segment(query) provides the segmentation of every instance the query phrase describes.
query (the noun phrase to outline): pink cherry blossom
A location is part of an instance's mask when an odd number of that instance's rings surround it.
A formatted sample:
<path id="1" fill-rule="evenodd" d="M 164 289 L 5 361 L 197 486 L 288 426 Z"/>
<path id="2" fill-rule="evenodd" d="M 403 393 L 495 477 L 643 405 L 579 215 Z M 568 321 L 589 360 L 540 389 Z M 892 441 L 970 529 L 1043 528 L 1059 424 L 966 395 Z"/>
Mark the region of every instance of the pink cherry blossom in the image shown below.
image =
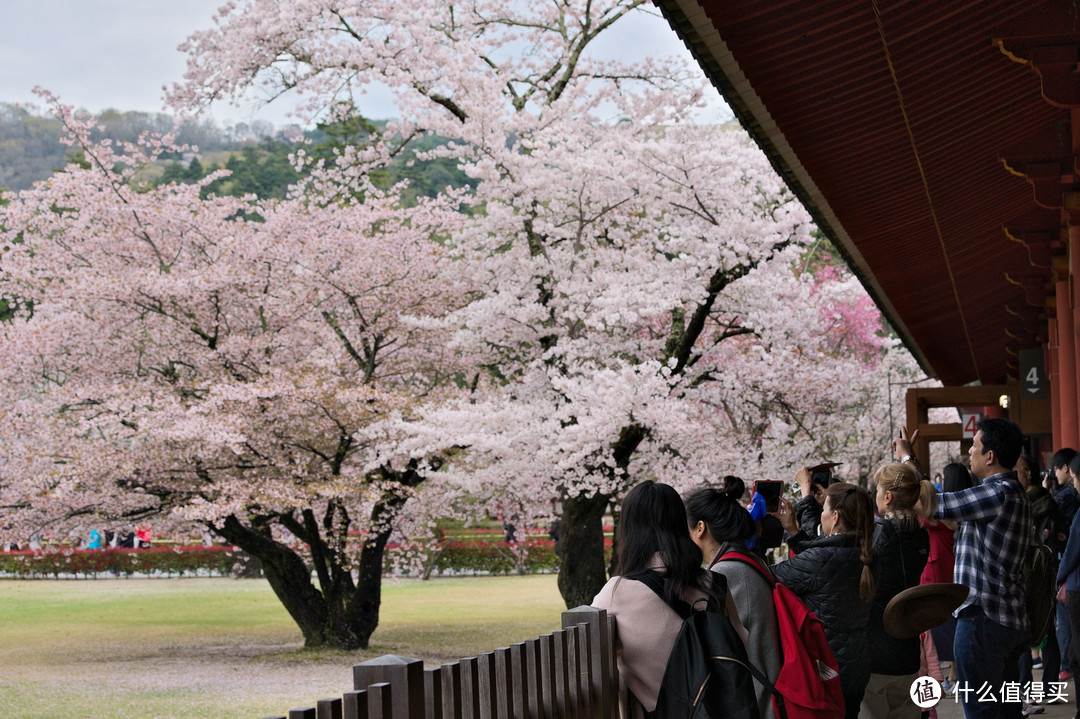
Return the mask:
<path id="1" fill-rule="evenodd" d="M 415 0 L 252 0 L 222 6 L 212 28 L 191 36 L 185 80 L 167 93 L 176 110 L 195 114 L 212 101 L 289 92 L 305 99 L 311 117 L 363 110 L 363 89 L 379 82 L 393 91 L 400 114 L 375 144 L 342 148 L 334 161 L 313 164 L 309 179 L 284 202 L 199 196 L 201 185 L 142 188 L 139 171 L 170 145 L 167 137 L 130 148 L 91 143 L 87 124 L 56 105 L 90 168 L 71 167 L 5 206 L 2 296 L 21 298 L 24 309 L 4 329 L 0 366 L 8 399 L 2 431 L 7 460 L 0 494 L 16 534 L 95 511 L 112 517 L 156 514 L 233 533 L 237 522 L 279 539 L 283 528 L 329 548 L 316 572 L 349 574 L 348 529 L 418 539 L 435 516 L 514 508 L 531 522 L 549 521 L 558 500 L 616 499 L 637 481 L 653 477 L 684 489 L 725 475 L 790 478 L 799 466 L 824 460 L 844 462 L 841 474 L 864 478 L 889 452 L 889 406 L 903 406 L 894 385 L 921 376 L 855 278 L 830 264 L 805 271 L 814 242 L 811 219 L 742 130 L 694 120 L 707 90 L 696 67 L 672 58 L 609 59 L 594 51 L 595 39 L 625 15 L 649 7 L 641 0 L 551 3 Z M 420 157 L 452 157 L 478 184 L 407 208 L 368 180 L 414 137 L 433 132 L 452 141 Z"/>

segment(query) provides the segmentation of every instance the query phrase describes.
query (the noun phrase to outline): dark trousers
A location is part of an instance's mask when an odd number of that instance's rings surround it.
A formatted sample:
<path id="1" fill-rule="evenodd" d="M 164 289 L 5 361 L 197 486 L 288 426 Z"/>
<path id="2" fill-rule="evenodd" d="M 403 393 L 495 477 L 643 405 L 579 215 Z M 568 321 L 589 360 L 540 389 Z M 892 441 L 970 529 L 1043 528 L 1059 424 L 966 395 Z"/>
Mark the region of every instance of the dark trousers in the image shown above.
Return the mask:
<path id="1" fill-rule="evenodd" d="M 1022 652 L 1029 650 L 1029 632 L 1005 626 L 987 617 L 979 606 L 973 605 L 964 609 L 958 621 L 954 644 L 954 652 L 962 701 L 966 719 L 1021 719 L 1021 702 L 1003 702 L 1001 694 L 1006 681 L 1019 683 L 1019 661 Z M 977 692 L 985 685 L 995 696 L 995 701 L 979 701 Z"/>
<path id="2" fill-rule="evenodd" d="M 1068 616 L 1070 640 L 1068 650 L 1070 657 L 1062 657 L 1061 662 L 1063 666 L 1080 667 L 1080 620 L 1080 593 L 1066 590 L 1065 609 Z"/>
<path id="3" fill-rule="evenodd" d="M 1073 672 L 1072 654 L 1070 650 L 1071 643 L 1070 638 L 1071 634 L 1069 617 L 1063 602 L 1057 602 L 1055 607 L 1056 635 L 1059 649 L 1060 665 L 1060 671 Z M 1057 681 L 1057 675 L 1051 677 L 1045 673 L 1046 681 Z"/>
<path id="4" fill-rule="evenodd" d="M 865 690 L 855 693 L 844 692 L 843 696 L 845 704 L 845 719 L 858 719 L 859 714 Z"/>
<path id="5" fill-rule="evenodd" d="M 1051 617 L 1051 626 L 1044 644 L 1041 649 L 1041 656 L 1043 665 L 1041 679 L 1044 691 L 1048 690 L 1047 682 L 1057 682 L 1063 664 L 1057 637 L 1055 612 Z M 1020 681 L 1022 689 L 1034 681 L 1033 670 L 1033 664 L 1030 652 L 1022 652 L 1020 659 Z"/>

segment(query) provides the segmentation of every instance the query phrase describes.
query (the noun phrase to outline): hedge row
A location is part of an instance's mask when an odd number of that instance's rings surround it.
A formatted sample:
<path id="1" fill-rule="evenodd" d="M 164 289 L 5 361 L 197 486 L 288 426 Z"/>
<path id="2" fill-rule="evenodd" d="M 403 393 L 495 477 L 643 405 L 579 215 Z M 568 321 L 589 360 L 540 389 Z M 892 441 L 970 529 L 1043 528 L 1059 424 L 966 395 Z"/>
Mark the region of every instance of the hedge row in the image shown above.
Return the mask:
<path id="1" fill-rule="evenodd" d="M 58 577 L 63 576 L 88 577 L 106 574 L 127 576 L 135 574 L 175 576 L 194 575 L 237 575 L 250 565 L 250 557 L 230 546 L 178 546 L 140 549 L 121 548 L 98 550 L 74 549 L 52 552 L 30 551 L 0 552 L 0 576 L 24 578 Z M 549 572 L 558 570 L 559 564 L 553 541 L 533 539 L 523 543 L 456 541 L 443 543 L 428 555 L 424 574 L 482 573 L 499 574 Z M 392 546 L 387 555 L 387 567 L 389 571 L 397 553 Z"/>
<path id="2" fill-rule="evenodd" d="M 531 573 L 557 571 L 559 564 L 552 541 L 533 540 L 526 543 L 510 544 L 503 542 L 448 542 L 438 547 L 429 557 L 428 562 L 433 571 L 439 573 L 466 573 L 485 572 L 493 574 Z"/>
<path id="3" fill-rule="evenodd" d="M 118 548 L 100 550 L 70 549 L 53 552 L 30 551 L 0 552 L 0 575 L 23 577 L 91 576 L 104 573 L 120 575 L 142 574 L 176 576 L 204 574 L 229 574 L 241 559 L 242 553 L 230 546 L 178 546 L 140 549 Z"/>

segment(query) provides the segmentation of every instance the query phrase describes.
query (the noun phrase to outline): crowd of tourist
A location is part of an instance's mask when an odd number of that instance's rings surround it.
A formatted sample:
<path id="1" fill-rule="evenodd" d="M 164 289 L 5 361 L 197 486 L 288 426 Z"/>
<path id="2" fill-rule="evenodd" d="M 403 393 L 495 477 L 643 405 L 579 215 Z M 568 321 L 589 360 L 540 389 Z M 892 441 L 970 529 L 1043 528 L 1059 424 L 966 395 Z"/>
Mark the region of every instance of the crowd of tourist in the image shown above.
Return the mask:
<path id="1" fill-rule="evenodd" d="M 728 614 L 745 643 L 747 657 L 772 683 L 783 664 L 770 582 L 763 580 L 762 568 L 797 595 L 821 621 L 838 669 L 846 716 L 874 719 L 915 719 L 935 713 L 919 707 L 911 694 L 924 676 L 962 703 L 966 717 L 1020 717 L 1044 712 L 1043 704 L 1068 701 L 1067 687 L 1080 657 L 1080 524 L 1072 521 L 1080 502 L 1080 454 L 1069 448 L 1056 452 L 1044 477 L 1034 456 L 1022 453 L 1026 441 L 1016 423 L 989 417 L 978 422 L 967 464 L 950 463 L 930 482 L 904 427 L 893 442 L 894 459 L 876 470 L 866 486 L 825 477 L 805 466 L 794 474 L 798 497 L 782 498 L 764 517 L 747 498 L 744 480 L 733 476 L 680 497 L 670 486 L 649 480 L 634 487 L 623 500 L 618 528 L 616 570 L 593 603 L 617 617 L 620 674 L 625 680 L 624 700 L 637 702 L 645 716 L 654 710 L 667 659 L 683 621 L 662 598 L 636 579 L 647 569 L 666 576 L 666 591 L 691 603 L 711 591 L 725 597 Z M 1033 637 L 1025 601 L 1025 562 L 1035 541 L 1050 547 L 1058 560 L 1056 621 L 1045 637 Z M 897 634 L 886 612 L 894 598 L 940 587 L 953 589 L 955 610 L 913 636 Z M 788 555 L 769 565 L 761 540 L 763 518 L 780 522 Z M 778 716 L 769 686 L 755 682 L 758 715 L 764 719 Z"/>
<path id="2" fill-rule="evenodd" d="M 143 523 L 130 528 L 118 529 L 92 527 L 82 531 L 74 530 L 65 537 L 43 537 L 37 534 L 31 535 L 25 542 L 9 543 L 0 547 L 0 551 L 39 551 L 44 549 L 46 544 L 86 550 L 129 549 L 151 548 L 153 539 L 152 530 L 149 524 Z"/>

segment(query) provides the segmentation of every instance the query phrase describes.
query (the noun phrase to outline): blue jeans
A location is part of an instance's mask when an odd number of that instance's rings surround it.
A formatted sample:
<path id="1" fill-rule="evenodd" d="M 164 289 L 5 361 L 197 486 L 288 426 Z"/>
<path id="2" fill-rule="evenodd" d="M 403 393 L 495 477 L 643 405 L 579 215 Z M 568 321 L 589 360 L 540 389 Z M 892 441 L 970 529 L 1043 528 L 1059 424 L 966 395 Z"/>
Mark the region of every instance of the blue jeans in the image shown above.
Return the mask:
<path id="1" fill-rule="evenodd" d="M 1019 683 L 1019 659 L 1022 652 L 1029 650 L 1029 631 L 1006 627 L 988 618 L 978 606 L 965 608 L 958 621 L 954 642 L 954 649 L 959 685 L 958 698 L 962 701 L 966 719 L 982 719 L 986 718 L 1021 719 L 1021 702 L 1002 702 L 1001 692 L 1005 682 Z M 985 686 L 991 689 L 994 701 L 979 701 L 980 691 Z"/>
<path id="2" fill-rule="evenodd" d="M 1070 651 L 1071 638 L 1069 617 L 1063 602 L 1056 602 L 1055 614 L 1056 618 L 1056 635 L 1058 643 L 1060 655 L 1060 670 L 1072 672 L 1073 663 Z M 1057 675 L 1051 678 L 1047 674 L 1046 681 L 1057 681 Z"/>

